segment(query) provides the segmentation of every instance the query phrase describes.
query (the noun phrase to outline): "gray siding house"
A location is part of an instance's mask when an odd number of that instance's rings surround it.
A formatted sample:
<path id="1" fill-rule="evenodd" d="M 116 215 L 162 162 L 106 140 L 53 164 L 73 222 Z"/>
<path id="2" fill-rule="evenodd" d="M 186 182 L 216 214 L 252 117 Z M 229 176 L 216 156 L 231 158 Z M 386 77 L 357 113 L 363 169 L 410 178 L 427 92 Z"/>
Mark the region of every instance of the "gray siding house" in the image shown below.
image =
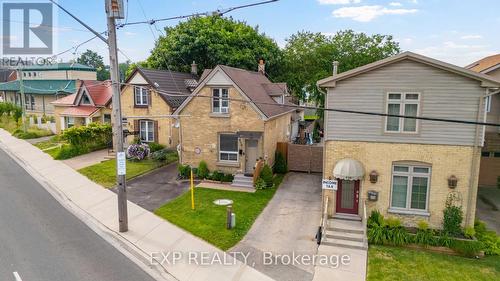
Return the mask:
<path id="1" fill-rule="evenodd" d="M 473 225 L 478 178 L 480 152 L 484 139 L 484 126 L 395 117 L 367 115 L 326 111 L 325 118 L 324 178 L 338 179 L 338 190 L 325 193 L 331 202 L 329 213 L 334 216 L 338 213 L 360 215 L 365 207 L 369 210 L 378 210 L 384 214 L 401 218 L 404 223 L 411 226 L 422 220 L 437 228 L 441 227 L 443 210 L 447 200 L 463 207 L 466 225 Z M 500 81 L 488 76 L 410 52 L 405 52 L 319 81 L 318 85 L 327 90 L 326 105 L 329 108 L 408 116 L 484 122 L 485 118 L 485 97 L 500 87 Z M 457 186 L 449 185 L 450 179 L 458 179 Z M 378 196 L 368 201 L 368 192 Z"/>

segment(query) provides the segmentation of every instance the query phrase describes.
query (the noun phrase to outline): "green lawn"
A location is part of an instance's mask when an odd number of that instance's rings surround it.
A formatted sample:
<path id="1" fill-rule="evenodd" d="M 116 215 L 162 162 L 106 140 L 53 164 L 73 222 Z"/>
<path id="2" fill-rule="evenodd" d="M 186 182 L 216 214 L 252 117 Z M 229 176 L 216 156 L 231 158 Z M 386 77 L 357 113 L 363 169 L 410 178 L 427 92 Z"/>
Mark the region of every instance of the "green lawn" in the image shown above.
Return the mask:
<path id="1" fill-rule="evenodd" d="M 368 269 L 368 276 L 367 280 L 371 281 L 380 280 L 411 280 L 416 281 L 420 280 L 447 281 L 461 280 L 459 281 L 500 280 L 500 256 L 488 256 L 479 260 L 422 251 L 405 248 L 381 246 L 370 246 L 369 250 Z"/>
<path id="2" fill-rule="evenodd" d="M 64 144 L 64 143 L 65 142 L 60 140 L 60 136 L 57 135 L 53 137 L 46 141 L 39 142 L 34 144 L 33 145 L 37 147 L 41 150 L 45 150 L 46 149 L 51 148 Z"/>
<path id="3" fill-rule="evenodd" d="M 263 190 L 258 190 L 253 193 L 197 188 L 195 191 L 195 210 L 191 210 L 191 203 L 190 190 L 179 197 L 156 210 L 155 213 L 167 220 L 218 247 L 223 250 L 229 249 L 241 240 L 248 231 L 257 217 L 262 211 L 276 192 L 276 188 Z M 226 206 L 219 206 L 212 203 L 217 199 L 229 199 L 233 200 L 233 209 L 236 215 L 236 227 L 231 230 L 226 230 Z M 277 175 L 274 179 L 277 187 L 283 179 L 283 175 Z"/>
<path id="4" fill-rule="evenodd" d="M 9 132 L 14 136 L 21 139 L 29 139 L 38 138 L 46 136 L 53 135 L 51 131 L 39 129 L 36 127 L 29 127 L 27 132 L 22 131 L 22 124 L 17 124 L 12 117 L 4 115 L 0 117 L 0 127 Z"/>
<path id="5" fill-rule="evenodd" d="M 93 181 L 107 188 L 113 187 L 116 183 L 116 159 L 105 161 L 79 170 L 77 171 L 86 176 Z M 138 176 L 153 170 L 167 164 L 167 162 L 160 162 L 148 159 L 141 161 L 127 161 L 126 169 L 127 173 L 126 178 L 131 179 Z"/>

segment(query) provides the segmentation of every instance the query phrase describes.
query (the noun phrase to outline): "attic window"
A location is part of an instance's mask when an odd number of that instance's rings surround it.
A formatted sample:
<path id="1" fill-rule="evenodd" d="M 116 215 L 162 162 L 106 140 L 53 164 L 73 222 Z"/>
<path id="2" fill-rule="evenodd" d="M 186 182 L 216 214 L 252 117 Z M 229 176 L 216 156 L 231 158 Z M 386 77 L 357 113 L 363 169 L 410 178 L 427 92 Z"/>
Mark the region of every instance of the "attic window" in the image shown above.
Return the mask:
<path id="1" fill-rule="evenodd" d="M 82 97 L 81 104 L 86 105 L 91 105 L 91 102 L 87 92 L 84 92 Z"/>
<path id="2" fill-rule="evenodd" d="M 212 92 L 213 97 L 212 102 L 212 112 L 215 113 L 225 114 L 229 113 L 229 102 L 228 89 L 226 88 L 216 88 L 212 89 L 213 93 Z"/>

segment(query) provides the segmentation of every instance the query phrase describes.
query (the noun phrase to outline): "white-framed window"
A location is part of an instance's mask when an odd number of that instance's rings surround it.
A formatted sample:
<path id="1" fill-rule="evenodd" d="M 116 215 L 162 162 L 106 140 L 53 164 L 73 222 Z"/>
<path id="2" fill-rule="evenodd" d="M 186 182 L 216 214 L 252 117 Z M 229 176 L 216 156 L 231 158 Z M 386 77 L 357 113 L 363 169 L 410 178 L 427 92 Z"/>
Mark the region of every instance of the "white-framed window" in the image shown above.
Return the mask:
<path id="1" fill-rule="evenodd" d="M 65 119 L 65 128 L 70 128 L 74 126 L 75 125 L 75 121 L 74 117 L 66 116 Z"/>
<path id="2" fill-rule="evenodd" d="M 212 89 L 212 112 L 215 113 L 220 113 L 224 114 L 229 113 L 229 102 L 228 89 L 226 88 L 216 88 Z"/>
<path id="3" fill-rule="evenodd" d="M 149 91 L 146 87 L 138 86 L 134 86 L 134 99 L 135 105 L 140 106 L 147 106 L 149 102 Z"/>
<path id="4" fill-rule="evenodd" d="M 428 208 L 428 201 L 430 182 L 431 167 L 429 166 L 393 164 L 391 195 L 391 208 L 394 209 L 422 211 L 426 211 Z"/>
<path id="5" fill-rule="evenodd" d="M 143 142 L 154 142 L 154 122 L 150 120 L 140 120 L 139 122 L 140 136 L 140 140 Z"/>
<path id="6" fill-rule="evenodd" d="M 410 116 L 418 117 L 419 113 L 420 97 L 420 93 L 412 92 L 407 92 L 403 93 L 397 92 L 388 92 L 387 95 L 387 114 Z M 386 117 L 385 132 L 396 132 L 413 133 L 417 132 L 418 123 L 418 119 L 409 118 L 391 117 Z"/>
<path id="7" fill-rule="evenodd" d="M 485 110 L 488 114 L 491 110 L 491 104 L 492 98 L 491 96 L 487 96 L 485 99 Z"/>
<path id="8" fill-rule="evenodd" d="M 225 161 L 238 162 L 239 153 L 238 152 L 238 136 L 235 134 L 220 134 L 219 137 L 219 161 Z"/>

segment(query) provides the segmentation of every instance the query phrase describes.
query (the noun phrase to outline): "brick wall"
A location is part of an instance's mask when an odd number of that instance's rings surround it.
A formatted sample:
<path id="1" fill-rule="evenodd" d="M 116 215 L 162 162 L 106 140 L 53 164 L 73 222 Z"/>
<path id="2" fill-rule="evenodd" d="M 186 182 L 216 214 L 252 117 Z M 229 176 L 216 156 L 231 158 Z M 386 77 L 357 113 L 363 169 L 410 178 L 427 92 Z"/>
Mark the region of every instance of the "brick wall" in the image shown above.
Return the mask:
<path id="1" fill-rule="evenodd" d="M 474 218 L 478 176 L 473 179 L 472 205 L 468 206 L 471 169 L 474 148 L 465 146 L 456 146 L 434 145 L 363 142 L 327 141 L 325 145 L 324 178 L 333 177 L 333 168 L 338 161 L 345 158 L 351 158 L 359 161 L 363 164 L 365 171 L 365 179 L 361 181 L 360 192 L 360 211 L 363 202 L 367 197 L 367 190 L 379 191 L 379 197 L 377 202 L 367 201 L 368 213 L 376 209 L 386 216 L 400 216 L 406 225 L 413 226 L 420 220 L 427 220 L 432 227 L 441 227 L 446 198 L 452 190 L 448 188 L 448 176 L 455 175 L 458 179 L 458 186 L 454 190 L 462 196 L 462 205 L 464 209 L 464 219 L 469 206 L 471 214 L 468 225 L 473 224 Z M 432 166 L 430 183 L 428 209 L 430 216 L 401 215 L 389 214 L 392 173 L 392 165 L 393 161 L 416 161 L 428 163 Z M 333 215 L 335 208 L 335 192 L 327 192 L 327 196 L 332 198 L 329 213 Z M 367 175 L 374 170 L 379 174 L 377 183 L 371 184 Z M 475 153 L 478 162 L 479 154 Z M 478 168 L 475 173 L 478 174 Z"/>

